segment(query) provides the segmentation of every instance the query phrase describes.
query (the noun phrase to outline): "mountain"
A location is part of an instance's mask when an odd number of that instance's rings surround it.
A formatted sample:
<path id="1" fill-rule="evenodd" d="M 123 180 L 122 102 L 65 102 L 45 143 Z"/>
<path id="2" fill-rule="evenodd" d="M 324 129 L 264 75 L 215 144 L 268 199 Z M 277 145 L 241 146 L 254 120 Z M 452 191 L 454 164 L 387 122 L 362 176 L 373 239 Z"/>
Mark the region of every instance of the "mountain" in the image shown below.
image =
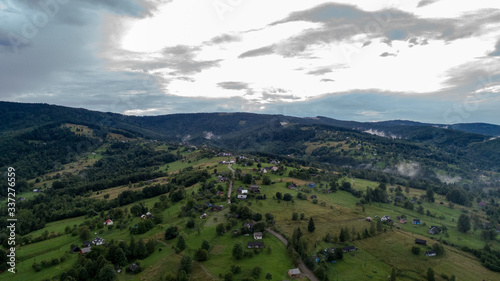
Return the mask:
<path id="1" fill-rule="evenodd" d="M 361 122 L 337 120 L 325 117 L 317 117 L 303 118 L 290 116 L 246 113 L 210 113 L 176 114 L 157 116 L 129 116 L 113 113 L 108 113 L 44 104 L 28 104 L 5 102 L 0 102 L 0 110 L 3 122 L 0 126 L 0 139 L 8 148 L 14 143 L 8 140 L 15 135 L 27 150 L 35 139 L 27 139 L 22 133 L 39 128 L 44 128 L 39 135 L 54 134 L 54 126 L 67 123 L 87 126 L 99 133 L 102 139 L 110 132 L 129 136 L 189 143 L 197 145 L 204 144 L 213 145 L 226 149 L 282 155 L 290 155 L 303 161 L 317 161 L 342 166 L 367 167 L 383 170 L 397 170 L 397 165 L 404 162 L 419 163 L 428 177 L 437 178 L 442 174 L 453 177 L 458 175 L 473 180 L 479 176 L 477 170 L 488 171 L 499 171 L 500 149 L 500 139 L 491 138 L 500 127 L 489 124 L 459 124 L 446 126 L 399 120 L 380 122 Z M 92 141 L 77 140 L 83 144 L 78 147 L 92 148 Z M 6 151 L 4 155 L 10 155 L 9 162 L 16 155 Z M 61 133 L 61 139 L 71 139 Z M 45 137 L 38 140 L 48 142 Z"/>

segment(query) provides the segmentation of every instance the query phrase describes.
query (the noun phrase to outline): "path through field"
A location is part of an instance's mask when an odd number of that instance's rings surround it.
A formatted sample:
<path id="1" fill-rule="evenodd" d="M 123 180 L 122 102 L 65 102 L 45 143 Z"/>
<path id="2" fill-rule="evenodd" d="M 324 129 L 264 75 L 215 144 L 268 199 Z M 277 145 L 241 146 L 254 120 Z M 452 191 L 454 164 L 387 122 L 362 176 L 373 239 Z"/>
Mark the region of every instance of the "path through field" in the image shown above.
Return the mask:
<path id="1" fill-rule="evenodd" d="M 319 281 L 310 270 L 306 266 L 302 260 L 301 258 L 300 261 L 299 267 L 303 275 L 307 276 L 311 281 Z M 266 231 L 267 231 L 276 237 L 287 246 L 288 245 L 288 241 L 283 237 L 281 235 L 274 231 L 269 228 L 267 228 Z"/>

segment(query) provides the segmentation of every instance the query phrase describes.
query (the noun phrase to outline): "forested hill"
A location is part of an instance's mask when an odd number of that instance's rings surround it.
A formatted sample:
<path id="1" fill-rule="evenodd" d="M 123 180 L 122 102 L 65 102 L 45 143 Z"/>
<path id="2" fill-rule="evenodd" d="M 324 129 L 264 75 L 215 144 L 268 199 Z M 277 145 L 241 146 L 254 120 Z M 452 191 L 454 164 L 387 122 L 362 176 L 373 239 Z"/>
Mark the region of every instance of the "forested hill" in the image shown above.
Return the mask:
<path id="1" fill-rule="evenodd" d="M 114 130 L 128 136 L 197 144 L 206 144 L 236 151 L 267 153 L 274 155 L 289 155 L 305 161 L 317 161 L 341 166 L 362 167 L 383 170 L 397 170 L 400 163 L 414 163 L 421 165 L 421 169 L 436 177 L 473 179 L 485 172 L 500 172 L 500 139 L 494 139 L 490 136 L 498 133 L 500 126 L 485 124 L 460 124 L 447 126 L 454 129 L 448 129 L 443 125 L 429 124 L 407 121 L 392 121 L 369 123 L 342 121 L 324 117 L 301 118 L 288 116 L 245 113 L 214 113 L 178 114 L 142 117 L 100 112 L 45 104 L 31 104 L 0 102 L 0 140 L 6 150 L 2 158 L 8 162 L 15 158 L 20 149 L 28 153 L 42 153 L 32 146 L 41 142 L 51 145 L 53 157 L 57 158 L 57 151 L 66 146 L 75 155 L 96 146 L 95 139 L 79 136 L 77 141 L 72 136 L 62 132 L 54 132 L 59 125 L 67 123 L 85 125 L 99 133 L 101 139 Z M 50 134 L 59 137 L 58 141 L 47 139 Z M 35 129 L 41 130 L 34 136 L 28 132 Z M 73 148 L 71 142 L 80 143 Z M 482 134 L 472 133 L 463 131 L 476 131 Z"/>

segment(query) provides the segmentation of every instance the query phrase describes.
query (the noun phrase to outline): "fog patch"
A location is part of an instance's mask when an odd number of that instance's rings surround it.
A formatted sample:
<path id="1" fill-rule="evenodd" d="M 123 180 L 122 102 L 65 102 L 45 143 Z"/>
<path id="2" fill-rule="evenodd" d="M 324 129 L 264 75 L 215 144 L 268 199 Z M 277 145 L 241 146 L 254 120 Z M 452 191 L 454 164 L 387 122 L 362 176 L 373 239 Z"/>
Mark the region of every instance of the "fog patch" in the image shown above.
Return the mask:
<path id="1" fill-rule="evenodd" d="M 386 134 L 384 131 L 375 130 L 371 129 L 370 129 L 363 132 L 368 133 L 370 134 L 393 139 L 401 139 L 401 136 L 398 136 L 391 133 Z"/>
<path id="2" fill-rule="evenodd" d="M 446 175 L 437 175 L 437 177 L 441 182 L 449 184 L 453 184 L 459 182 L 462 178 L 458 176 L 453 177 Z"/>
<path id="3" fill-rule="evenodd" d="M 209 140 L 212 139 L 215 135 L 211 132 L 204 132 L 204 138 Z"/>
<path id="4" fill-rule="evenodd" d="M 414 162 L 404 163 L 406 162 L 402 162 L 396 165 L 396 169 L 397 173 L 403 176 L 407 176 L 408 177 L 413 178 L 420 174 L 421 171 L 419 163 Z"/>

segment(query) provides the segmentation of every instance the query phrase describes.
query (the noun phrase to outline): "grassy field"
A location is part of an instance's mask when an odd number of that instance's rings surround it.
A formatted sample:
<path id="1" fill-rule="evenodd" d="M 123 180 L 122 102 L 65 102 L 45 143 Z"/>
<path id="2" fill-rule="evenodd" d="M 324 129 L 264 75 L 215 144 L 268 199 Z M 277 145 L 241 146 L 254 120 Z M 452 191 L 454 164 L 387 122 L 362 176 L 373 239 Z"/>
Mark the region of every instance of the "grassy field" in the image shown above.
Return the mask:
<path id="1" fill-rule="evenodd" d="M 439 205 L 445 199 L 437 194 L 435 203 L 425 202 L 421 205 L 435 216 L 427 216 L 391 204 L 371 203 L 363 208 L 355 203 L 360 200 L 344 190 L 325 195 L 319 188 L 310 189 L 303 186 L 309 182 L 289 177 L 287 172 L 282 176 L 268 173 L 274 184 L 261 186 L 261 193 L 266 195 L 267 200 L 250 199 L 236 204 L 247 204 L 252 210 L 263 215 L 268 212 L 274 214 L 277 230 L 290 237 L 296 227 L 301 227 L 308 242 L 308 251 L 312 254 L 326 247 L 354 245 L 360 250 L 345 255 L 343 260 L 327 266 L 332 280 L 386 280 L 392 269 L 396 268 L 399 273 L 398 280 L 422 280 L 428 267 L 433 267 L 437 274 L 457 275 L 457 280 L 500 280 L 500 274 L 488 270 L 480 264 L 479 260 L 469 254 L 447 246 L 445 256 L 429 258 L 421 254 L 417 256 L 411 254 L 410 249 L 415 238 L 427 239 L 429 245 L 440 238 L 459 245 L 466 245 L 472 248 L 482 248 L 485 242 L 479 238 L 479 231 L 462 234 L 456 231 L 456 219 L 465 211 L 483 216 L 485 212 L 456 205 L 452 210 L 448 204 Z M 215 203 L 226 206 L 222 212 L 208 213 L 209 217 L 203 220 L 196 217 L 196 227 L 192 229 L 185 228 L 188 218 L 178 216 L 181 207 L 186 204 L 187 199 L 174 204 L 162 212 L 164 222 L 147 232 L 134 237 L 145 240 L 154 239 L 158 244 L 153 254 L 140 262 L 144 271 L 136 276 L 123 272 L 118 275 L 118 280 L 159 280 L 167 274 L 175 274 L 181 257 L 186 254 L 193 256 L 195 250 L 199 248 L 203 240 L 208 240 L 211 246 L 208 262 L 194 262 L 191 280 L 221 280 L 220 276 L 227 273 L 231 265 L 240 265 L 243 271 L 233 279 L 238 280 L 243 276 L 248 276 L 255 265 L 263 268 L 259 280 L 263 280 L 267 271 L 273 275 L 273 280 L 287 279 L 286 271 L 293 267 L 283 243 L 267 233 L 263 240 L 271 252 L 265 249 L 258 255 L 237 261 L 232 258 L 232 246 L 238 242 L 245 244 L 254 238 L 250 236 L 231 237 L 231 230 L 223 236 L 217 236 L 215 230 L 216 224 L 225 222 L 229 207 L 224 197 Z M 79 236 L 64 235 L 44 241 L 18 247 L 18 274 L 1 276 L 7 280 L 40 280 L 57 275 L 71 268 L 77 261 L 77 254 L 69 254 L 70 244 L 81 244 Z M 405 224 L 398 223 L 395 227 L 373 237 L 337 245 L 322 241 L 326 234 L 337 236 L 343 226 L 360 232 L 371 226 L 364 217 L 398 216 L 405 215 L 410 223 Z M 220 157 L 197 159 L 195 153 L 182 152 L 184 159 L 168 164 L 168 171 L 174 173 L 185 168 L 204 169 L 230 172 L 228 166 L 217 164 L 229 157 Z M 129 228 L 142 220 L 138 217 L 130 217 L 124 221 L 126 227 L 121 230 L 116 227 L 110 229 L 104 228 L 94 233 L 108 241 L 130 241 Z M 42 229 L 29 233 L 33 237 L 38 237 L 45 231 L 57 233 L 63 233 L 66 226 L 80 225 L 88 218 L 78 217 L 49 223 Z M 164 241 L 164 230 L 170 225 L 178 225 L 187 242 L 187 249 L 177 255 L 173 249 L 177 240 Z M 32 263 L 67 256 L 64 262 L 38 272 L 31 269 Z M 367 187 L 375 188 L 379 183 L 365 180 L 348 178 L 355 189 L 365 191 Z M 129 187 L 121 186 L 105 190 L 92 197 L 101 198 L 108 193 L 111 200 Z M 447 226 L 447 233 L 433 236 L 427 233 L 429 225 Z M 151 209 L 159 197 L 142 200 L 120 208 L 129 210 L 133 205 L 141 203 Z M 277 191 L 294 195 L 294 200 L 289 202 L 273 199 Z M 252 170 L 257 166 L 245 167 L 235 164 L 233 169 L 241 169 L 243 173 L 257 174 Z M 316 229 L 313 233 L 306 232 L 309 217 L 314 218 Z M 407 197 L 422 196 L 426 191 L 411 189 Z M 288 190 L 286 182 L 295 182 L 302 190 Z M 293 212 L 304 213 L 304 220 L 292 220 Z M 420 218 L 425 225 L 417 226 L 410 224 L 412 218 Z M 296 198 L 298 192 L 306 193 L 307 201 Z M 85 161 L 96 161 L 103 148 L 94 155 Z M 186 195 L 198 189 L 199 184 L 186 189 Z M 237 180 L 233 187 L 233 196 L 237 187 L 246 185 Z M 500 249 L 500 243 L 494 240 L 491 247 Z M 312 202 L 311 195 L 317 195 L 317 205 Z M 27 193 L 24 197 L 31 198 L 35 194 Z M 438 275 L 437 280 L 445 280 Z M 235 228 L 241 227 L 240 222 Z M 167 169 L 167 163 L 162 168 Z"/>

